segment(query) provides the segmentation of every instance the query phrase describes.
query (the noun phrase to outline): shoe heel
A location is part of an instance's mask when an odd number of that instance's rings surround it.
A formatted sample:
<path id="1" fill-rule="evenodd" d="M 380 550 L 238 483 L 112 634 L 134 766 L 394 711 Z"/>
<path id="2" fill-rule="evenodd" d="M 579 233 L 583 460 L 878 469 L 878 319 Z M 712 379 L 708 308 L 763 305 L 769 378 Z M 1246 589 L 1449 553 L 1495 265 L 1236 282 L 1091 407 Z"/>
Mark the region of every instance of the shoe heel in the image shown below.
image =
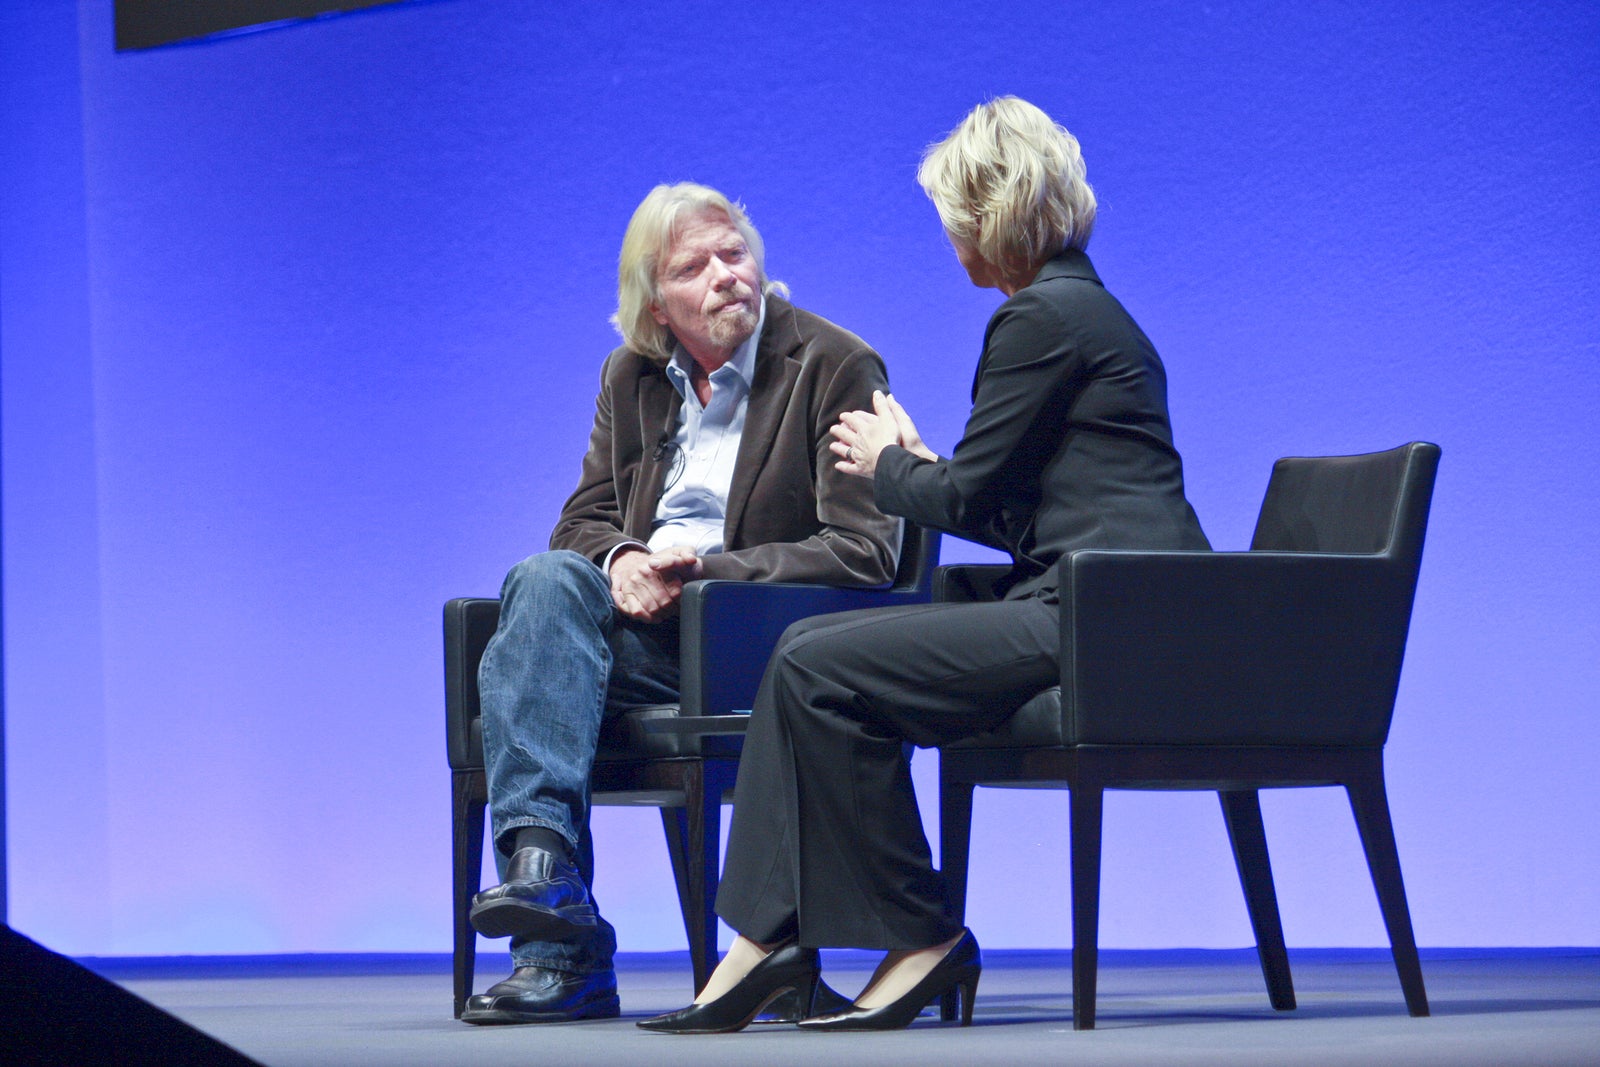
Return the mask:
<path id="1" fill-rule="evenodd" d="M 958 987 L 961 998 L 961 1010 L 960 1025 L 964 1027 L 971 1025 L 975 1003 L 977 989 L 980 973 L 974 973 L 970 978 L 962 982 Z"/>
<path id="2" fill-rule="evenodd" d="M 803 982 L 796 990 L 799 997 L 799 1005 L 802 1018 L 810 1018 L 815 1012 L 815 1003 L 821 980 L 820 970 L 814 970 L 805 978 Z"/>

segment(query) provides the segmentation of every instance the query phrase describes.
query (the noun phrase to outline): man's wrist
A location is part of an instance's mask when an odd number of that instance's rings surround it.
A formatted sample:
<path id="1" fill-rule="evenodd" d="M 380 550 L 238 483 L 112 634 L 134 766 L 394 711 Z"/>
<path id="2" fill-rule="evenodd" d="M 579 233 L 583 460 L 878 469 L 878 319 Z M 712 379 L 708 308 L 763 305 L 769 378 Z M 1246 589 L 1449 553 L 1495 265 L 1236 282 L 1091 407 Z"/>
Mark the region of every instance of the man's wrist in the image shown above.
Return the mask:
<path id="1" fill-rule="evenodd" d="M 614 546 L 607 554 L 602 564 L 602 571 L 609 576 L 613 566 L 619 557 L 625 554 L 637 551 L 649 553 L 649 547 L 641 542 L 633 541 L 627 541 Z"/>

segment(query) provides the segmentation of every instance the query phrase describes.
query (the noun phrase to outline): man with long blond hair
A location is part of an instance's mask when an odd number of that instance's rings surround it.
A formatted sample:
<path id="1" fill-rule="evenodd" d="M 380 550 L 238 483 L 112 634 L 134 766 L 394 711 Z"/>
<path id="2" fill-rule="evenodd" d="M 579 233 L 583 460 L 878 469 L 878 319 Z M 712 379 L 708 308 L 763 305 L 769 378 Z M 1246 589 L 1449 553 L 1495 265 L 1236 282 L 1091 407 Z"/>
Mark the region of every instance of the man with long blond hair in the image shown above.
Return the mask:
<path id="1" fill-rule="evenodd" d="M 828 430 L 839 412 L 859 408 L 888 385 L 882 361 L 860 338 L 786 301 L 787 289 L 765 276 L 763 244 L 741 206 L 712 188 L 684 183 L 653 188 L 632 216 L 619 257 L 617 328 L 624 342 L 605 360 L 592 430 L 578 483 L 554 527 L 549 550 L 517 563 L 504 581 L 499 627 L 483 655 L 479 681 L 492 833 L 501 883 L 476 895 L 470 919 L 485 937 L 510 937 L 515 973 L 469 1000 L 463 1019 L 472 1023 L 556 1022 L 618 1015 L 614 932 L 594 905 L 587 783 L 604 724 L 631 708 L 677 702 L 678 694 L 678 605 L 684 583 L 698 577 L 876 587 L 893 578 L 901 526 L 874 508 L 870 484 L 833 468 Z"/>

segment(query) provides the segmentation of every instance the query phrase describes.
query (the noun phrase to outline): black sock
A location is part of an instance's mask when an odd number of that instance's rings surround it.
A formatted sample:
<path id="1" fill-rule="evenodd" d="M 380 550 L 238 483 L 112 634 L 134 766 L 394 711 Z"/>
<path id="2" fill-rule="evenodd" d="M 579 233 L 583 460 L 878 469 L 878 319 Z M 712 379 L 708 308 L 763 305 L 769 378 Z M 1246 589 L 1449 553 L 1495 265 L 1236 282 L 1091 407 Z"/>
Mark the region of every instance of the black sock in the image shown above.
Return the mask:
<path id="1" fill-rule="evenodd" d="M 564 860 L 571 862 L 570 847 L 565 839 L 560 833 L 545 827 L 538 826 L 520 827 L 515 834 L 513 851 L 528 847 L 535 847 L 551 853 Z"/>

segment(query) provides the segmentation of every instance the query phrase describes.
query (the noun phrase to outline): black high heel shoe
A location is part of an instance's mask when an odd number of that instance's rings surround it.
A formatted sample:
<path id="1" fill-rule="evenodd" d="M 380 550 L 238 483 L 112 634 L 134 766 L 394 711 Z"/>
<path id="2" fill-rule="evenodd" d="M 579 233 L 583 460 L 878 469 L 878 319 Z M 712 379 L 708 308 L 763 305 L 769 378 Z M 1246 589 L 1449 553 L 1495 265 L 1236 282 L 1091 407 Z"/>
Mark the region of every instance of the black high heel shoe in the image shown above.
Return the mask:
<path id="1" fill-rule="evenodd" d="M 961 1026 L 971 1025 L 977 985 L 981 972 L 981 957 L 978 944 L 969 930 L 965 930 L 961 938 L 920 982 L 900 998 L 888 1004 L 868 1009 L 853 1006 L 841 1012 L 802 1020 L 798 1024 L 802 1029 L 821 1031 L 890 1030 L 906 1028 L 927 1004 L 953 990 L 959 990 L 961 995 Z"/>
<path id="2" fill-rule="evenodd" d="M 666 1033 L 705 1034 L 733 1032 L 743 1029 L 771 1002 L 790 989 L 798 994 L 804 1012 L 809 1014 L 820 977 L 818 950 L 802 948 L 792 941 L 775 949 L 757 963 L 738 983 L 717 999 L 637 1022 L 642 1029 Z"/>

